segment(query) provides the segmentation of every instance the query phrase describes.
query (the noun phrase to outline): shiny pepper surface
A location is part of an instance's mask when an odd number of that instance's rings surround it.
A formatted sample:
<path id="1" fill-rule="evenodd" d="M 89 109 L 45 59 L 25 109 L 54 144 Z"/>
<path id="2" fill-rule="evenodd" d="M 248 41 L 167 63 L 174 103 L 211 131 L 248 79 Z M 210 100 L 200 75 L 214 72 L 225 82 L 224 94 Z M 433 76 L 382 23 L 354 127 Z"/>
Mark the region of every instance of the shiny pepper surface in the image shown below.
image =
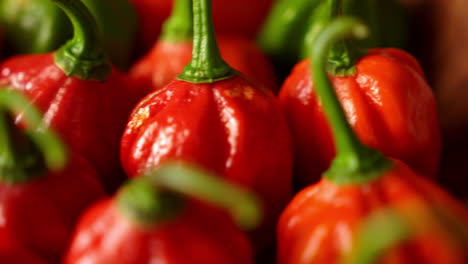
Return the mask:
<path id="1" fill-rule="evenodd" d="M 367 264 L 372 263 L 397 263 L 401 264 L 420 263 L 442 263 L 461 264 L 467 261 L 466 244 L 468 237 L 468 210 L 462 205 L 427 179 L 414 172 L 401 161 L 387 158 L 381 152 L 365 145 L 356 135 L 334 90 L 331 78 L 326 70 L 330 65 L 330 48 L 347 36 L 365 37 L 368 29 L 353 18 L 343 17 L 330 22 L 319 35 L 311 53 L 314 62 L 311 66 L 313 77 L 316 81 L 316 90 L 331 128 L 337 148 L 337 154 L 329 168 L 318 183 L 308 186 L 296 195 L 282 214 L 278 226 L 278 264 L 351 263 Z M 374 241 L 355 239 L 360 236 L 358 229 L 368 223 L 368 217 L 382 209 L 391 209 L 400 223 L 420 230 L 403 242 L 397 238 L 404 232 L 398 228 L 375 228 L 367 235 Z M 364 251 L 364 259 L 357 257 L 357 262 L 342 262 L 355 254 L 359 257 Z M 408 207 L 412 210 L 402 210 Z"/>
<path id="2" fill-rule="evenodd" d="M 137 101 L 124 74 L 111 66 L 99 49 L 97 28 L 90 14 L 80 2 L 62 1 L 68 5 L 64 7 L 72 9 L 71 13 L 77 27 L 75 37 L 56 52 L 44 54 L 16 56 L 12 57 L 0 64 L 0 85 L 8 85 L 12 88 L 22 92 L 44 113 L 44 120 L 59 133 L 70 146 L 90 161 L 97 170 L 107 189 L 120 183 L 122 177 L 118 154 L 120 138 L 131 109 Z"/>
<path id="3" fill-rule="evenodd" d="M 304 189 L 295 196 L 281 216 L 278 226 L 279 253 L 278 251 L 279 264 L 286 264 L 339 263 L 343 256 L 350 254 L 355 246 L 354 241 L 358 228 L 367 216 L 373 212 L 385 208 L 391 208 L 397 210 L 402 205 L 415 202 L 422 204 L 424 210 L 432 211 L 435 217 L 436 211 L 432 208 L 439 208 L 448 211 L 466 227 L 468 223 L 468 212 L 461 204 L 433 183 L 416 174 L 401 162 L 395 161 L 395 167 L 374 181 L 365 184 L 340 185 L 324 179 Z M 437 227 L 390 251 L 379 263 L 390 263 L 409 264 L 418 263 L 437 264 L 442 263 L 459 264 L 466 263 L 468 256 L 459 245 L 453 243 L 446 233 L 451 227 L 439 222 Z M 426 224 L 422 221 L 420 225 Z"/>
<path id="4" fill-rule="evenodd" d="M 144 264 L 160 263 L 171 264 L 236 264 L 240 263 L 247 264 L 253 263 L 253 252 L 247 236 L 234 222 L 224 210 L 231 210 L 231 216 L 236 215 L 238 221 L 253 216 L 248 211 L 238 211 L 241 207 L 254 205 L 245 193 L 234 188 L 221 179 L 202 176 L 203 180 L 199 181 L 199 177 L 193 177 L 193 171 L 182 168 L 172 167 L 174 173 L 168 172 L 168 165 L 164 165 L 151 175 L 147 174 L 132 180 L 120 190 L 114 198 L 101 201 L 92 207 L 85 213 L 77 227 L 75 236 L 72 241 L 64 263 L 68 264 L 83 263 Z M 218 209 L 214 204 L 220 205 L 219 201 L 228 201 Z M 233 197 L 221 197 L 230 192 Z M 166 176 L 159 176 L 164 169 Z"/>
<path id="5" fill-rule="evenodd" d="M 121 133 L 125 127 L 125 123 L 133 105 L 129 85 L 124 75 L 114 68 L 113 74 L 104 82 L 84 80 L 74 77 L 69 77 L 55 64 L 52 53 L 47 54 L 17 56 L 9 59 L 0 64 L 0 84 L 9 86 L 25 94 L 44 114 L 44 120 L 60 134 L 72 149 L 76 150 L 86 157 L 98 170 L 102 177 L 112 177 L 112 171 L 119 167 L 118 162 L 118 152 Z"/>
<path id="6" fill-rule="evenodd" d="M 421 67 L 411 55 L 398 49 L 372 49 L 358 60 L 355 67 L 355 73 L 346 77 L 330 75 L 334 88 L 352 126 L 361 140 L 367 145 L 380 150 L 386 155 L 402 160 L 415 170 L 426 176 L 434 178 L 437 173 L 441 148 L 441 139 L 434 96 L 424 77 Z M 305 59 L 296 66 L 281 88 L 279 99 L 287 118 L 293 135 L 297 173 L 301 186 L 317 181 L 322 173 L 328 168 L 332 159 L 335 155 L 335 149 L 329 125 L 326 119 L 320 102 L 316 97 L 314 84 L 310 72 L 310 59 Z"/>
<path id="7" fill-rule="evenodd" d="M 132 114 L 122 139 L 121 150 L 122 163 L 129 176 L 135 176 L 164 161 L 176 158 L 197 163 L 241 185 L 252 188 L 257 191 L 266 207 L 266 218 L 271 231 L 274 221 L 291 195 L 291 178 L 292 168 L 290 138 L 285 121 L 270 92 L 258 90 L 256 86 L 240 75 L 211 84 L 197 84 L 176 80 L 161 89 L 150 94 L 142 100 Z"/>
<path id="8" fill-rule="evenodd" d="M 144 98 L 134 110 L 122 138 L 121 149 L 121 158 L 123 166 L 129 176 L 135 176 L 150 168 L 158 166 L 161 162 L 175 158 L 194 162 L 234 182 L 258 192 L 266 209 L 266 220 L 260 230 L 265 233 L 255 235 L 258 240 L 268 241 L 272 234 L 276 219 L 291 194 L 291 183 L 292 163 L 290 137 L 286 122 L 271 91 L 255 84 L 231 68 L 221 59 L 208 13 L 209 1 L 203 0 L 202 6 L 198 0 L 194 2 L 200 12 L 194 12 L 194 20 L 203 16 L 202 23 L 195 23 L 194 32 L 194 56 L 192 61 L 178 78 L 167 85 Z"/>

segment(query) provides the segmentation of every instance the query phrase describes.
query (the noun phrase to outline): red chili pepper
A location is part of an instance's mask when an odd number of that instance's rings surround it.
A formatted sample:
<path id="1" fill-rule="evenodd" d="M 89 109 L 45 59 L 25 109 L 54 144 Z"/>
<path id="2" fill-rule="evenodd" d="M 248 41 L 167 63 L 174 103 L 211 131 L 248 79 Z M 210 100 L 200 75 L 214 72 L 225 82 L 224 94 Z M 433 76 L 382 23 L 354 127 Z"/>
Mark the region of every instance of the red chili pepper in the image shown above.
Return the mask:
<path id="1" fill-rule="evenodd" d="M 134 176 L 169 159 L 176 158 L 193 162 L 213 171 L 232 181 L 253 189 L 258 193 L 266 207 L 266 221 L 261 228 L 260 234 L 253 235 L 259 240 L 268 241 L 273 234 L 276 219 L 291 195 L 291 185 L 292 163 L 290 137 L 286 122 L 271 92 L 261 90 L 252 82 L 240 75 L 221 60 L 214 35 L 209 12 L 210 1 L 195 0 L 194 5 L 194 19 L 204 22 L 195 24 L 194 33 L 194 58 L 178 78 L 163 88 L 150 94 L 135 108 L 122 138 L 121 153 L 122 163 L 129 176 Z"/>
<path id="2" fill-rule="evenodd" d="M 19 263 L 24 259 L 34 258 L 49 263 L 56 263 L 63 254 L 75 223 L 82 210 L 96 200 L 104 196 L 104 192 L 97 180 L 96 172 L 87 161 L 78 155 L 72 154 L 68 162 L 64 159 L 65 151 L 57 137 L 42 124 L 42 118 L 38 111 L 32 107 L 28 101 L 17 92 L 3 88 L 0 92 L 0 226 L 0 263 Z M 22 111 L 28 130 L 24 133 L 14 126 L 14 122 L 4 110 Z M 13 258 L 19 261 L 8 262 Z"/>
<path id="3" fill-rule="evenodd" d="M 313 66 L 313 76 L 317 84 L 316 89 L 330 123 L 337 149 L 337 155 L 331 166 L 323 175 L 323 179 L 299 192 L 283 213 L 278 224 L 278 250 L 279 264 L 339 263 L 342 258 L 348 256 L 357 247 L 364 247 L 368 252 L 380 246 L 373 243 L 355 245 L 355 239 L 358 233 L 357 229 L 366 221 L 366 217 L 381 208 L 393 208 L 404 222 L 409 218 L 400 209 L 411 204 L 418 204 L 426 213 L 426 218 L 419 223 L 422 227 L 430 222 L 437 223 L 438 229 L 434 228 L 423 236 L 403 244 L 400 243 L 376 263 L 465 263 L 468 259 L 463 244 L 459 244 L 457 240 L 447 243 L 447 233 L 456 237 L 460 234 L 450 232 L 453 227 L 447 219 L 458 219 L 461 223 L 461 230 L 468 236 L 468 211 L 459 203 L 427 179 L 415 173 L 402 162 L 386 158 L 378 151 L 365 146 L 357 137 L 347 119 L 325 70 L 329 48 L 344 36 L 352 34 L 357 37 L 365 34 L 366 28 L 353 19 L 343 17 L 332 22 L 319 36 L 312 50 Z M 449 218 L 437 213 L 437 208 L 442 208 L 449 214 Z M 413 216 L 419 212 L 409 210 L 409 216 Z M 461 257 L 465 262 L 450 262 Z M 384 229 L 380 232 L 393 232 L 389 229 Z M 374 232 L 374 236 L 382 235 Z"/>
<path id="4" fill-rule="evenodd" d="M 193 28 L 191 0 L 175 0 L 175 5 L 170 18 L 165 22 L 162 35 L 153 47 L 150 52 L 137 62 L 130 71 L 131 76 L 134 77 L 135 81 L 145 95 L 166 85 L 176 78 L 183 71 L 183 67 L 189 63 L 192 57 Z M 222 36 L 218 36 L 217 39 L 223 59 L 235 69 L 243 73 L 274 91 L 278 88 L 273 66 L 252 40 L 243 37 L 231 35 L 226 35 Z"/>
<path id="5" fill-rule="evenodd" d="M 44 113 L 44 120 L 60 134 L 72 148 L 76 150 L 91 162 L 97 169 L 105 187 L 110 189 L 114 186 L 123 181 L 123 174 L 120 167 L 118 154 L 120 137 L 131 109 L 135 104 L 137 100 L 132 93 L 124 75 L 110 65 L 98 44 L 98 36 L 96 24 L 84 5 L 78 1 L 55 0 L 55 2 L 68 14 L 75 28 L 75 34 L 72 40 L 67 43 L 56 52 L 44 54 L 19 56 L 11 58 L 2 63 L 0 67 L 0 84 L 10 86 L 28 96 Z"/>
<path id="6" fill-rule="evenodd" d="M 353 128 L 361 140 L 369 146 L 381 150 L 385 155 L 402 160 L 418 172 L 433 178 L 437 175 L 441 147 L 441 138 L 435 99 L 418 62 L 409 54 L 401 50 L 389 48 L 369 50 L 365 55 L 352 49 L 351 45 L 342 44 L 335 46 L 330 59 L 331 77 L 335 90 Z M 280 90 L 279 99 L 288 120 L 293 136 L 295 151 L 295 166 L 301 187 L 316 182 L 329 165 L 335 153 L 331 132 L 320 103 L 315 94 L 315 87 L 310 74 L 310 59 L 305 59 L 296 66 Z"/>
<path id="7" fill-rule="evenodd" d="M 251 39 L 254 38 L 269 10 L 274 0 L 258 0 L 254 1 L 246 0 L 213 0 L 213 18 L 216 29 L 220 34 L 240 35 Z M 131 0 L 135 7 L 139 16 L 140 31 L 138 42 L 141 50 L 145 52 L 150 49 L 158 38 L 164 21 L 169 17 L 173 4 L 173 0 Z"/>
<path id="8" fill-rule="evenodd" d="M 216 264 L 226 264 L 253 263 L 253 253 L 247 237 L 224 212 L 200 201 L 205 201 L 230 211 L 233 217 L 244 224 L 255 225 L 259 221 L 258 206 L 252 195 L 196 168 L 178 164 L 167 164 L 162 166 L 158 170 L 130 182 L 114 198 L 100 201 L 86 213 L 80 222 L 64 263 L 68 264 L 81 263 L 146 264 L 156 263 L 179 264 L 193 263 Z M 185 198 L 181 195 L 190 195 L 191 199 Z"/>

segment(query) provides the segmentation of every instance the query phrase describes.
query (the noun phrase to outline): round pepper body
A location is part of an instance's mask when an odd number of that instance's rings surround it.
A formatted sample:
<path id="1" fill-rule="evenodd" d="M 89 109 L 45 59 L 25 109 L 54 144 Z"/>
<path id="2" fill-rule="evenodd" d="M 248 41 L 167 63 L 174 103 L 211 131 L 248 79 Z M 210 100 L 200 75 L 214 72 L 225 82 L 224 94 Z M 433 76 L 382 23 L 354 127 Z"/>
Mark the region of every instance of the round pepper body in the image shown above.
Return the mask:
<path id="1" fill-rule="evenodd" d="M 373 49 L 359 59 L 355 67 L 355 74 L 344 77 L 330 75 L 336 93 L 352 127 L 364 144 L 380 150 L 386 155 L 402 160 L 415 170 L 426 176 L 434 178 L 437 173 L 441 146 L 441 139 L 437 116 L 435 100 L 431 90 L 424 78 L 422 71 L 416 60 L 404 51 L 393 49 Z M 335 154 L 335 149 L 329 125 L 317 96 L 310 72 L 310 60 L 304 60 L 295 67 L 280 91 L 279 100 L 288 120 L 293 135 L 298 182 L 302 186 L 315 182 L 328 167 Z"/>
<path id="2" fill-rule="evenodd" d="M 121 161 L 128 175 L 134 176 L 159 165 L 163 161 L 175 158 L 192 162 L 215 172 L 229 180 L 256 191 L 264 204 L 266 221 L 260 229 L 263 233 L 255 237 L 260 240 L 267 240 L 273 232 L 275 221 L 291 195 L 291 185 L 292 163 L 290 137 L 286 122 L 270 91 L 262 91 L 240 74 L 222 81 L 196 84 L 178 80 L 173 81 L 163 88 L 150 94 L 141 101 L 132 114 L 122 139 L 121 150 Z"/>
<path id="3" fill-rule="evenodd" d="M 213 18 L 216 31 L 221 34 L 238 35 L 252 39 L 256 34 L 263 20 L 266 16 L 272 4 L 273 0 L 258 0 L 254 1 L 242 0 L 233 1 L 213 0 Z M 139 44 L 139 50 L 146 51 L 150 49 L 157 40 L 160 34 L 162 24 L 170 15 L 174 0 L 130 0 L 137 10 L 140 23 L 140 30 L 138 42 Z"/>
<path id="4" fill-rule="evenodd" d="M 155 90 L 162 88 L 176 78 L 183 70 L 184 66 L 190 62 L 192 57 L 192 41 L 176 42 L 172 42 L 163 40 L 159 40 L 149 53 L 134 65 L 130 72 L 131 75 L 140 90 L 146 95 Z M 266 56 L 258 49 L 252 41 L 242 37 L 228 36 L 221 36 L 217 38 L 221 54 L 224 60 L 236 70 L 245 74 L 260 84 L 264 85 L 269 89 L 273 91 L 277 90 L 278 86 L 273 67 Z"/>
<path id="5" fill-rule="evenodd" d="M 111 74 L 105 82 L 101 82 L 93 80 L 83 80 L 79 78 L 67 76 L 54 62 L 53 53 L 48 54 L 16 56 L 9 59 L 0 64 L 0 84 L 9 86 L 23 93 L 44 113 L 44 121 L 60 134 L 69 146 L 89 160 L 98 171 L 100 177 L 107 188 L 114 186 L 124 180 L 119 163 L 119 154 L 120 138 L 125 126 L 129 113 L 137 100 L 130 89 L 127 77 L 114 68 Z"/>
<path id="6" fill-rule="evenodd" d="M 39 178 L 23 183 L 0 183 L 0 202 L 2 209 L 0 215 L 1 220 L 0 227 L 1 238 L 8 241 L 4 243 L 0 242 L 0 260 L 4 263 L 58 263 L 62 256 L 71 237 L 75 223 L 83 210 L 96 200 L 104 197 L 104 192 L 98 181 L 94 168 L 84 159 L 77 155 L 73 155 L 65 169 L 58 172 L 49 172 Z M 24 255 L 16 256 L 14 252 L 24 252 Z M 31 262 L 20 262 L 24 259 L 35 260 Z M 7 262 L 10 257 L 14 262 Z"/>
<path id="7" fill-rule="evenodd" d="M 466 263 L 466 241 L 468 237 L 468 210 L 430 181 L 414 172 L 401 161 L 387 158 L 378 151 L 367 146 L 359 140 L 352 127 L 353 120 L 348 121 L 345 110 L 348 106 L 341 103 L 332 85 L 338 81 L 327 74 L 326 65 L 331 66 L 329 50 L 346 36 L 365 37 L 367 28 L 354 18 L 344 17 L 331 21 L 320 34 L 312 49 L 312 57 L 314 62 L 311 66 L 317 93 L 329 122 L 337 150 L 337 155 L 333 160 L 329 169 L 323 173 L 323 179 L 299 192 L 283 213 L 278 224 L 278 250 L 279 264 L 314 263 Z M 392 211 L 376 222 L 371 221 L 381 209 Z M 357 230 L 363 227 L 369 231 L 361 233 Z M 359 63 L 355 70 L 359 74 Z"/>
<path id="8" fill-rule="evenodd" d="M 73 34 L 73 28 L 66 14 L 50 0 L 29 0 L 23 1 L 9 0 L 5 0 L 0 3 L 0 25 L 4 25 L 6 30 L 6 38 L 12 52 L 21 53 L 44 53 L 53 51 L 65 43 Z M 137 32 L 137 15 L 131 4 L 126 0 L 107 0 L 103 1 L 81 0 L 88 8 L 95 18 L 101 32 L 103 44 L 113 63 L 120 69 L 125 70 L 129 65 Z"/>
<path id="9" fill-rule="evenodd" d="M 115 199 L 107 199 L 96 204 L 85 213 L 77 227 L 75 236 L 72 241 L 64 262 L 68 264 L 81 263 L 85 261 L 95 263 L 135 264 L 165 263 L 170 264 L 200 263 L 213 264 L 223 264 L 252 263 L 253 255 L 247 236 L 241 231 L 227 215 L 206 206 L 198 202 L 189 202 L 182 213 L 174 218 L 151 226 L 140 226 L 127 219 L 120 211 Z"/>
<path id="10" fill-rule="evenodd" d="M 395 210 L 403 219 L 411 221 L 411 215 L 401 209 L 410 203 L 418 204 L 419 208 L 430 213 L 431 220 L 438 219 L 437 210 L 442 209 L 449 213 L 466 227 L 468 223 L 468 213 L 465 207 L 428 180 L 416 174 L 400 161 L 394 161 L 394 168 L 386 172 L 376 180 L 365 184 L 359 184 L 339 185 L 329 180 L 325 179 L 300 191 L 290 203 L 281 216 L 278 226 L 278 264 L 286 264 L 338 263 L 356 247 L 355 240 L 357 231 L 366 218 L 373 212 L 383 208 L 390 208 Z M 377 263 L 398 263 L 402 264 L 419 263 L 448 263 L 459 264 L 464 263 L 468 260 L 468 256 L 463 248 L 463 244 L 459 244 L 448 235 L 453 227 L 441 221 L 436 221 L 434 225 L 424 230 L 408 241 L 391 248 Z M 422 221 L 419 226 L 427 225 L 429 223 Z"/>

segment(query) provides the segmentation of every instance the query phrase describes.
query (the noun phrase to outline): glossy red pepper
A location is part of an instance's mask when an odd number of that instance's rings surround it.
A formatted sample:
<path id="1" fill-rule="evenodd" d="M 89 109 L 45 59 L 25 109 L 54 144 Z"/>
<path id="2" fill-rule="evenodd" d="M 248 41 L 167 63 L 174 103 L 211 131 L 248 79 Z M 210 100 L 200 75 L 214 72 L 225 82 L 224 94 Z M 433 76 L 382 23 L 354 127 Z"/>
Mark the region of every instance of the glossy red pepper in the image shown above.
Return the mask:
<path id="1" fill-rule="evenodd" d="M 272 235 L 276 219 L 291 195 L 291 185 L 292 163 L 290 137 L 286 122 L 271 92 L 263 90 L 228 66 L 220 57 L 208 12 L 210 3 L 206 0 L 195 0 L 194 5 L 194 18 L 204 23 L 195 23 L 194 34 L 194 58 L 178 78 L 161 89 L 150 94 L 142 100 L 133 112 L 122 139 L 121 152 L 122 163 L 128 175 L 135 176 L 150 168 L 158 165 L 167 159 L 178 158 L 196 163 L 219 174 L 232 181 L 253 189 L 258 193 L 265 205 L 266 213 L 265 222 L 260 229 L 265 233 L 253 235 L 259 240 L 268 241 Z"/>
<path id="2" fill-rule="evenodd" d="M 175 5 L 171 15 L 164 24 L 162 35 L 147 55 L 146 55 L 135 64 L 129 72 L 145 95 L 166 85 L 176 78 L 183 71 L 183 67 L 191 61 L 192 55 L 193 29 L 191 0 L 175 0 Z M 266 56 L 259 49 L 252 40 L 246 38 L 241 36 L 227 35 L 217 36 L 219 47 L 223 59 L 235 69 L 243 73 L 274 91 L 276 91 L 278 87 L 273 67 Z"/>
<path id="3" fill-rule="evenodd" d="M 335 46 L 330 58 L 332 60 L 330 76 L 336 92 L 354 129 L 361 140 L 369 146 L 381 150 L 385 155 L 402 160 L 418 172 L 433 178 L 437 175 L 441 148 L 441 138 L 434 96 L 417 61 L 409 54 L 401 50 L 390 48 L 369 50 L 363 55 L 351 49 L 350 45 L 343 44 Z M 315 94 L 315 86 L 310 73 L 310 60 L 306 59 L 297 64 L 281 88 L 279 96 L 280 103 L 285 113 L 293 135 L 295 150 L 295 166 L 300 187 L 317 181 L 329 165 L 336 153 L 330 129 L 320 103 Z"/>
<path id="4" fill-rule="evenodd" d="M 403 264 L 418 263 L 464 263 L 468 260 L 464 244 L 452 237 L 468 235 L 468 210 L 430 181 L 414 172 L 402 162 L 386 158 L 379 152 L 364 145 L 357 137 L 347 119 L 325 70 L 329 47 L 338 39 L 346 35 L 362 36 L 366 31 L 364 26 L 349 18 L 340 18 L 329 25 L 319 36 L 313 48 L 313 76 L 317 84 L 316 89 L 331 126 L 337 149 L 337 156 L 319 182 L 304 189 L 295 196 L 281 216 L 278 226 L 278 264 L 286 264 L 339 263 L 345 257 L 352 255 L 355 248 L 362 247 L 366 250 L 370 251 L 381 246 L 373 243 L 361 244 L 356 240 L 358 229 L 367 221 L 367 217 L 379 209 L 386 208 L 394 209 L 403 222 L 409 221 L 422 210 L 426 217 L 420 220 L 419 226 L 432 226 L 413 240 L 402 243 L 397 243 L 376 262 L 351 262 L 355 263 L 395 263 Z M 384 229 L 379 233 L 372 233 L 376 238 L 385 233 L 391 233 L 393 229 Z M 417 204 L 416 210 L 400 210 L 413 204 Z M 460 228 L 463 232 L 458 234 L 451 229 Z M 440 214 L 440 209 L 444 209 L 445 215 Z M 459 222 L 457 228 L 452 224 Z"/>
<path id="5" fill-rule="evenodd" d="M 0 66 L 0 84 L 10 86 L 28 96 L 44 113 L 44 120 L 60 134 L 72 148 L 80 153 L 91 162 L 97 170 L 107 189 L 123 181 L 118 154 L 120 138 L 131 109 L 137 101 L 125 76 L 112 66 L 101 51 L 98 41 L 97 27 L 90 14 L 82 3 L 78 1 L 57 0 L 56 3 L 65 10 L 73 22 L 75 29 L 75 37 L 56 52 L 44 54 L 19 56 L 13 57 L 3 62 Z"/>
<path id="6" fill-rule="evenodd" d="M 18 93 L 3 88 L 0 92 L 0 106 L 2 110 L 0 114 L 0 210 L 0 263 L 20 263 L 28 258 L 29 263 L 56 263 L 62 256 L 72 232 L 75 223 L 82 211 L 93 202 L 103 197 L 104 192 L 99 183 L 94 168 L 84 159 L 72 153 L 68 161 L 64 160 L 65 151 L 57 137 L 42 124 L 42 118 L 37 109 L 32 109 L 30 103 Z M 15 111 L 22 109 L 27 130 L 24 134 L 20 129 L 15 127 L 13 119 L 5 112 L 5 108 Z"/>
<path id="7" fill-rule="evenodd" d="M 258 0 L 254 1 L 244 0 L 213 0 L 213 18 L 216 31 L 222 34 L 238 35 L 246 37 L 251 39 L 254 38 L 269 10 L 273 2 L 272 0 Z M 162 28 L 163 22 L 169 17 L 173 4 L 173 0 L 130 0 L 135 7 L 138 13 L 140 26 L 139 40 L 140 50 L 147 51 L 152 47 L 158 38 Z"/>
<path id="8" fill-rule="evenodd" d="M 213 203 L 230 211 L 236 219 L 254 224 L 258 219 L 258 208 L 251 195 L 218 179 L 214 176 L 208 176 L 198 169 L 176 164 L 166 165 L 156 171 L 132 181 L 123 188 L 114 198 L 101 201 L 91 208 L 83 217 L 80 222 L 64 263 L 68 264 L 81 263 L 148 264 L 155 263 L 178 264 L 224 264 L 253 263 L 253 253 L 247 235 L 240 230 L 226 213 L 202 202 Z M 225 194 L 231 194 L 227 198 Z"/>

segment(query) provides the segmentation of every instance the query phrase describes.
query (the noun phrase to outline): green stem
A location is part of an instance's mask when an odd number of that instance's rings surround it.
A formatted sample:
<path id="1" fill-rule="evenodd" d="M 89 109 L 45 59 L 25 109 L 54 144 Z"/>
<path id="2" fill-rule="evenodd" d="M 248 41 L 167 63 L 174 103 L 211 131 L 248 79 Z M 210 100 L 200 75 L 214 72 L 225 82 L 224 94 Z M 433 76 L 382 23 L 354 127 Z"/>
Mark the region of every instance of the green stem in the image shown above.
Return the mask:
<path id="1" fill-rule="evenodd" d="M 83 3 L 79 0 L 53 0 L 68 16 L 73 26 L 74 34 L 73 38 L 60 48 L 54 55 L 55 62 L 68 76 L 72 76 L 86 80 L 92 80 L 105 81 L 111 73 L 112 69 L 111 65 L 102 47 L 97 23 L 92 15 Z"/>
<path id="2" fill-rule="evenodd" d="M 336 41 L 348 36 L 353 36 L 357 38 L 364 38 L 367 34 L 367 28 L 356 20 L 348 17 L 340 17 L 329 24 L 318 37 L 312 49 L 312 74 L 316 90 L 322 103 L 333 133 L 336 144 L 337 154 L 329 170 L 325 173 L 325 177 L 337 183 L 345 184 L 365 182 L 369 181 L 379 176 L 382 171 L 388 169 L 391 163 L 379 152 L 363 145 L 354 133 L 338 100 L 335 93 L 326 71 L 327 56 L 330 48 Z"/>
<path id="3" fill-rule="evenodd" d="M 353 40 L 342 39 L 338 40 L 332 45 L 328 54 L 328 69 L 330 73 L 336 76 L 347 76 L 355 74 L 355 65 L 358 59 L 363 53 L 354 47 Z M 344 10 L 344 6 L 343 0 L 329 0 L 330 10 L 330 21 L 337 18 L 343 17 Z"/>
<path id="4" fill-rule="evenodd" d="M 173 42 L 181 42 L 192 41 L 193 37 L 193 27 L 192 4 L 192 0 L 175 0 L 172 12 L 170 17 L 166 21 L 163 26 L 163 30 L 161 38 L 166 41 Z"/>
<path id="5" fill-rule="evenodd" d="M 193 83 L 210 83 L 229 78 L 237 74 L 237 72 L 233 69 L 224 61 L 222 59 L 217 43 L 211 16 L 211 0 L 193 0 L 193 8 L 194 30 L 192 60 L 184 69 L 183 73 L 178 76 L 178 79 Z"/>
<path id="6" fill-rule="evenodd" d="M 261 219 L 260 206 L 258 200 L 253 194 L 222 179 L 219 176 L 211 174 L 198 168 L 182 163 L 167 163 L 157 169 L 144 175 L 145 181 L 150 182 L 156 189 L 152 194 L 148 194 L 151 190 L 146 187 L 146 194 L 140 205 L 128 205 L 128 198 L 123 198 L 120 203 L 123 208 L 146 208 L 147 213 L 142 213 L 130 215 L 133 219 L 136 219 L 143 223 L 155 223 L 175 214 L 170 210 L 171 206 L 164 206 L 160 205 L 163 201 L 158 198 L 155 192 L 164 190 L 166 198 L 164 198 L 174 204 L 181 203 L 173 195 L 169 195 L 168 192 L 180 196 L 189 196 L 206 202 L 228 211 L 241 227 L 248 229 L 253 228 L 259 223 Z M 132 203 L 140 203 L 137 199 L 133 199 Z M 150 217 L 143 220 L 141 217 L 146 215 Z M 175 206 L 176 210 L 180 209 L 180 206 Z M 133 212 L 126 209 L 127 214 Z"/>
<path id="7" fill-rule="evenodd" d="M 0 91 L 0 169 L 1 172 L 0 177 L 1 182 L 12 183 L 23 182 L 34 178 L 43 171 L 42 161 L 45 162 L 45 167 L 54 170 L 60 170 L 66 165 L 66 151 L 64 146 L 56 134 L 46 127 L 39 112 L 27 99 L 17 92 L 6 87 L 2 87 Z M 25 152 L 15 145 L 15 135 L 17 137 L 23 133 L 16 127 L 13 121 L 7 114 L 8 111 L 14 113 L 21 113 L 24 121 L 28 130 L 24 132 L 26 138 L 34 143 L 34 147 L 28 148 Z"/>

